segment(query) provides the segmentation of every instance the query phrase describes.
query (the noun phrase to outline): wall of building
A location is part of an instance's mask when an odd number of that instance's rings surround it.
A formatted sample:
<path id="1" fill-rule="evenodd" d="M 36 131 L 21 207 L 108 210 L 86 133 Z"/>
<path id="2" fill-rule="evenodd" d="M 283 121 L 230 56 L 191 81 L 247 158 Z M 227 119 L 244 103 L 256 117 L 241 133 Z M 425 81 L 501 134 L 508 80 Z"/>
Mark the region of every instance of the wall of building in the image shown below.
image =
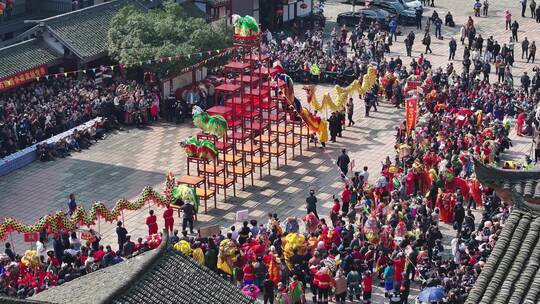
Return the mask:
<path id="1" fill-rule="evenodd" d="M 311 13 L 312 9 L 312 0 L 296 1 L 298 0 L 289 0 L 289 3 L 283 5 L 283 21 L 285 22 L 292 21 L 297 17 L 302 17 L 307 16 Z M 302 3 L 304 3 L 308 6 L 304 9 L 301 8 L 301 7 Z"/>
<path id="2" fill-rule="evenodd" d="M 253 15 L 253 12 L 255 8 L 255 3 L 257 6 L 257 10 L 258 8 L 258 4 L 259 0 L 232 0 L 231 3 L 232 8 L 232 12 L 233 14 L 237 14 L 242 16 L 247 15 Z"/>
<path id="3" fill-rule="evenodd" d="M 202 68 L 192 71 L 187 72 L 179 75 L 173 78 L 162 81 L 162 91 L 165 99 L 170 94 L 174 94 L 176 90 L 193 84 L 202 80 L 206 78 L 208 72 L 206 67 L 202 67 Z"/>

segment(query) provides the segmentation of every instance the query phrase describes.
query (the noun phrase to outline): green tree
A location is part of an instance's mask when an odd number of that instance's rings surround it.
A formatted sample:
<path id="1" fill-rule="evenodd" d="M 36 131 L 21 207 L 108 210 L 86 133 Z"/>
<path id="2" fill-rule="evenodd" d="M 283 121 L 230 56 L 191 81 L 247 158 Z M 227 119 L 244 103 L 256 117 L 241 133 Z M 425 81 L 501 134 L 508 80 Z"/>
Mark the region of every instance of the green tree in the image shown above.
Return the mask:
<path id="1" fill-rule="evenodd" d="M 178 72 L 182 68 L 204 60 L 210 57 L 206 51 L 231 47 L 232 41 L 225 25 L 219 27 L 208 24 L 203 18 L 194 18 L 187 16 L 181 7 L 173 2 L 167 0 L 162 7 L 148 12 L 144 12 L 133 6 L 128 6 L 121 9 L 113 19 L 108 35 L 108 49 L 111 57 L 127 67 L 142 65 L 146 69 L 156 72 L 161 76 Z M 164 58 L 161 63 L 146 65 L 147 60 L 158 60 Z M 174 58 L 180 54 L 181 58 Z M 196 54 L 189 57 L 185 57 L 191 54 Z"/>

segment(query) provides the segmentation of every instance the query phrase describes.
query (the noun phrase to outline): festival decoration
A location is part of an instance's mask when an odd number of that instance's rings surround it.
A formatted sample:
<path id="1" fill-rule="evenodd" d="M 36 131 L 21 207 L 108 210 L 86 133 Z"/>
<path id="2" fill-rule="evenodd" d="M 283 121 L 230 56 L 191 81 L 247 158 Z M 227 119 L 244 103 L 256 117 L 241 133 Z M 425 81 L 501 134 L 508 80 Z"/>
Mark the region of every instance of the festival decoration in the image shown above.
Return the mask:
<path id="1" fill-rule="evenodd" d="M 179 199 L 183 200 L 184 201 L 189 201 L 193 203 L 195 210 L 196 213 L 198 213 L 200 202 L 199 197 L 197 196 L 195 188 L 187 186 L 188 185 L 179 185 L 174 187 L 172 191 L 171 196 L 174 200 L 175 201 Z"/>
<path id="2" fill-rule="evenodd" d="M 320 69 L 318 65 L 314 63 L 310 67 L 310 73 L 315 76 L 319 76 L 321 73 Z"/>
<path id="3" fill-rule="evenodd" d="M 38 268 L 41 264 L 40 257 L 37 252 L 36 250 L 26 250 L 24 255 L 21 259 L 21 261 L 26 267 L 33 268 L 33 269 Z"/>
<path id="4" fill-rule="evenodd" d="M 349 97 L 356 93 L 364 95 L 376 84 L 377 78 L 377 71 L 373 66 L 368 66 L 368 71 L 363 77 L 362 83 L 356 79 L 346 87 L 341 87 L 337 85 L 334 88 L 334 98 L 333 100 L 329 93 L 324 94 L 320 103 L 315 96 L 315 86 L 304 86 L 303 90 L 306 90 L 308 102 L 315 111 L 321 111 L 324 109 L 328 109 L 332 111 L 341 111 L 345 106 Z"/>
<path id="5" fill-rule="evenodd" d="M 4 78 L 0 78 L 0 91 L 7 90 L 33 81 L 42 77 L 47 74 L 48 69 L 47 65 L 41 65 L 36 67 L 22 71 Z M 0 12 L 1 10 L 1 1 L 0 3 Z"/>
<path id="6" fill-rule="evenodd" d="M 303 254 L 305 252 L 306 248 L 305 242 L 305 238 L 303 234 L 295 233 L 291 233 L 284 237 L 285 242 L 284 253 L 284 257 L 287 265 L 289 269 L 292 269 L 293 267 L 291 259 L 294 250 L 297 249 L 299 254 Z"/>
<path id="7" fill-rule="evenodd" d="M 326 120 L 321 120 L 321 118 L 310 112 L 307 108 L 303 107 L 301 103 L 294 95 L 294 84 L 292 78 L 286 74 L 282 74 L 278 76 L 283 83 L 281 87 L 285 97 L 291 106 L 293 106 L 295 110 L 298 114 L 304 121 L 310 130 L 311 131 L 319 134 L 319 140 L 323 143 L 327 141 L 328 137 L 328 124 Z"/>
<path id="8" fill-rule="evenodd" d="M 379 240 L 379 229 L 377 220 L 374 215 L 371 215 L 365 223 L 363 228 L 367 239 L 373 244 L 377 244 Z"/>
<path id="9" fill-rule="evenodd" d="M 199 141 L 194 137 L 190 137 L 181 143 L 181 145 L 184 149 L 188 157 L 193 157 L 205 159 L 210 160 L 217 158 L 219 152 L 213 143 L 208 140 L 203 140 Z"/>
<path id="10" fill-rule="evenodd" d="M 98 217 L 103 218 L 108 222 L 113 222 L 121 215 L 122 210 L 138 210 L 145 206 L 146 202 L 153 202 L 159 206 L 164 206 L 169 204 L 170 200 L 157 192 L 150 187 L 145 187 L 141 196 L 135 202 L 131 202 L 124 198 L 117 201 L 113 209 L 109 210 L 103 202 L 94 202 L 90 210 L 86 211 L 83 207 L 79 206 L 70 218 L 64 211 L 59 211 L 52 215 L 48 215 L 43 217 L 36 223 L 32 225 L 25 225 L 12 218 L 5 218 L 2 224 L 0 222 L 0 240 L 5 240 L 11 232 L 25 233 L 45 231 L 55 235 L 62 231 L 74 231 L 78 226 L 83 225 L 89 226 L 94 225 Z"/>
<path id="11" fill-rule="evenodd" d="M 171 170 L 169 170 L 167 174 L 166 181 L 166 185 L 164 194 L 165 198 L 167 198 L 170 202 L 173 199 L 172 192 L 176 184 L 175 178 Z"/>
<path id="12" fill-rule="evenodd" d="M 140 61 L 132 66 L 142 66 L 162 63 L 165 61 L 178 61 L 193 58 L 202 58 L 205 56 L 212 56 L 192 65 L 181 69 L 180 72 L 185 73 L 201 67 L 201 66 L 206 65 L 212 60 L 223 57 L 230 54 L 236 47 L 231 47 L 229 48 L 204 51 L 188 54 L 178 54 L 166 57 L 160 57 L 160 59 Z M 122 64 L 115 65 L 102 66 L 86 69 L 76 70 L 53 74 L 41 74 L 32 79 L 39 81 L 42 79 L 48 80 L 54 78 L 58 78 L 71 76 L 75 76 L 81 74 L 85 74 L 88 72 L 96 73 L 98 71 L 104 72 L 109 71 L 113 71 L 118 68 L 123 70 L 126 66 Z"/>
<path id="13" fill-rule="evenodd" d="M 418 99 L 413 97 L 411 98 L 406 99 L 406 130 L 407 134 L 416 127 L 417 118 L 418 104 Z"/>
<path id="14" fill-rule="evenodd" d="M 198 112 L 193 115 L 193 122 L 195 126 L 200 128 L 205 133 L 219 137 L 223 137 L 226 133 L 228 128 L 226 119 L 220 115 L 209 115 L 205 112 Z"/>
<path id="15" fill-rule="evenodd" d="M 189 242 L 188 242 L 184 240 L 180 240 L 180 241 L 175 244 L 174 243 L 173 249 L 181 252 L 187 255 L 189 255 L 192 253 L 192 249 Z"/>
<path id="16" fill-rule="evenodd" d="M 236 261 L 236 255 L 237 247 L 234 242 L 228 239 L 226 239 L 220 242 L 219 249 L 217 267 L 224 272 L 230 275 L 233 274 L 233 266 Z"/>
<path id="17" fill-rule="evenodd" d="M 255 285 L 251 284 L 243 287 L 241 291 L 247 296 L 253 299 L 256 299 L 260 293 L 260 288 L 259 288 Z"/>
<path id="18" fill-rule="evenodd" d="M 160 235 L 158 234 L 152 234 L 147 237 L 147 243 L 150 249 L 153 249 L 151 250 L 158 248 L 161 243 L 162 239 Z"/>
<path id="19" fill-rule="evenodd" d="M 260 33 L 260 29 L 256 19 L 251 16 L 247 15 L 242 17 L 233 13 L 232 17 L 232 21 L 234 28 L 234 36 L 237 38 L 246 38 L 255 36 Z"/>

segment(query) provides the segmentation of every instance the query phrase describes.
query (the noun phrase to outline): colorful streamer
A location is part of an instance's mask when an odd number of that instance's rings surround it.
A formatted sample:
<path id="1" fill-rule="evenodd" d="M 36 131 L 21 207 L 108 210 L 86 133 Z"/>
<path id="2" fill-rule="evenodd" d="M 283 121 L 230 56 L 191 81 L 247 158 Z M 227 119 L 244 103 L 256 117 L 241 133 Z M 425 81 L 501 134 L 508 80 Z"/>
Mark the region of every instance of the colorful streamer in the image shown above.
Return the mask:
<path id="1" fill-rule="evenodd" d="M 341 111 L 345 106 L 349 97 L 356 93 L 360 95 L 364 95 L 376 84 L 377 78 L 377 71 L 373 66 L 368 66 L 368 71 L 363 77 L 362 84 L 359 80 L 355 80 L 346 87 L 341 87 L 337 85 L 334 88 L 334 98 L 333 100 L 329 93 L 324 94 L 320 103 L 315 96 L 315 86 L 304 86 L 304 90 L 306 90 L 308 102 L 315 111 L 322 111 L 323 109 L 327 109 L 331 111 Z"/>
<path id="2" fill-rule="evenodd" d="M 124 198 L 117 201 L 113 209 L 109 210 L 103 202 L 95 202 L 88 212 L 82 207 L 78 206 L 71 218 L 63 211 L 59 211 L 54 214 L 43 217 L 36 223 L 32 225 L 26 225 L 12 218 L 5 218 L 3 223 L 0 223 L 0 240 L 5 240 L 9 234 L 13 232 L 24 233 L 40 232 L 45 230 L 52 234 L 57 234 L 61 231 L 67 232 L 76 230 L 81 225 L 89 226 L 94 225 L 99 216 L 109 222 L 115 221 L 121 214 L 123 210 L 138 210 L 144 207 L 146 203 L 151 201 L 159 206 L 163 206 L 169 204 L 170 200 L 158 193 L 150 187 L 145 187 L 141 197 L 134 202 L 131 202 Z"/>

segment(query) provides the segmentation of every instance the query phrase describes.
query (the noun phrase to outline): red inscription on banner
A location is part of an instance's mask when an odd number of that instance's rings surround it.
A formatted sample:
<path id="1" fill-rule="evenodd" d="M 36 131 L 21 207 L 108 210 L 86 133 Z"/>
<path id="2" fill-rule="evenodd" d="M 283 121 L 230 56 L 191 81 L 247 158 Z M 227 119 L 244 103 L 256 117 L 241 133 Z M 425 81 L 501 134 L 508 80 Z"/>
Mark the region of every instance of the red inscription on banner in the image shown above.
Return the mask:
<path id="1" fill-rule="evenodd" d="M 27 70 L 23 71 L 13 75 L 6 77 L 0 79 L 0 91 L 7 90 L 30 82 L 36 80 L 37 77 L 42 77 L 47 75 L 48 70 L 47 65 L 42 65 L 44 66 L 40 66 Z"/>
<path id="2" fill-rule="evenodd" d="M 417 105 L 418 101 L 417 98 L 408 98 L 410 99 L 406 99 L 406 124 L 407 134 L 413 129 L 414 129 L 416 125 L 417 115 Z"/>
<path id="3" fill-rule="evenodd" d="M 39 238 L 39 235 L 36 231 L 35 233 L 24 233 L 24 242 L 29 243 L 37 242 Z"/>

